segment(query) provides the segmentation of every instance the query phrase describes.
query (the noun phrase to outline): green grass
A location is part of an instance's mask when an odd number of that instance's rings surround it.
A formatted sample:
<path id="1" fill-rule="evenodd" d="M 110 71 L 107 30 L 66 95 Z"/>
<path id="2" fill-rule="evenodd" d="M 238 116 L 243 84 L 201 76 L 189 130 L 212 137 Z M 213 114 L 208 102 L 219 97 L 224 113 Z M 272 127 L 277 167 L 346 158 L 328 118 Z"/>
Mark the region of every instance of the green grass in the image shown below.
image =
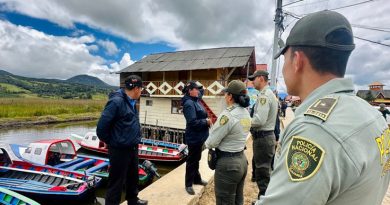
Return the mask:
<path id="1" fill-rule="evenodd" d="M 20 79 L 10 76 L 10 78 L 11 78 L 17 81 L 22 82 L 28 85 L 32 85 L 33 84 L 28 81 Z"/>
<path id="2" fill-rule="evenodd" d="M 108 100 L 108 96 L 105 94 L 94 94 L 93 96 L 92 94 L 92 99 L 97 100 L 106 100 L 107 101 Z"/>
<path id="3" fill-rule="evenodd" d="M 28 93 L 32 93 L 28 90 L 24 89 L 17 86 L 5 83 L 0 83 L 0 87 L 2 87 L 6 89 L 6 90 L 11 92 Z"/>
<path id="4" fill-rule="evenodd" d="M 71 99 L 67 100 L 59 99 L 28 98 L 27 98 L 0 98 L 0 119 L 11 118 L 30 118 L 48 116 L 64 116 L 89 115 L 89 114 L 94 115 L 101 112 L 107 100 L 79 100 Z"/>

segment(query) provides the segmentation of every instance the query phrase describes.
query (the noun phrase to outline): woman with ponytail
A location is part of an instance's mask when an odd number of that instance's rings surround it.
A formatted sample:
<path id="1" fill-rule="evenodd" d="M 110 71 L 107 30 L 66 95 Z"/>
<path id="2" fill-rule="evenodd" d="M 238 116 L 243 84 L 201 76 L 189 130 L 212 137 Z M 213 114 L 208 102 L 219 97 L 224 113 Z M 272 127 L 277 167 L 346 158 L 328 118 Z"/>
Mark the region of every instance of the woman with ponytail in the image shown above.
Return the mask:
<path id="1" fill-rule="evenodd" d="M 245 84 L 238 80 L 234 80 L 229 83 L 227 88 L 224 89 L 225 93 L 225 101 L 228 107 L 221 113 L 216 122 L 212 127 L 208 138 L 205 143 L 206 147 L 210 149 L 216 148 L 215 149 L 217 157 L 214 178 L 215 184 L 216 205 L 227 204 L 243 204 L 243 192 L 245 177 L 247 173 L 247 159 L 243 152 L 245 146 L 251 123 L 251 118 L 246 108 L 249 106 L 250 101 Z"/>

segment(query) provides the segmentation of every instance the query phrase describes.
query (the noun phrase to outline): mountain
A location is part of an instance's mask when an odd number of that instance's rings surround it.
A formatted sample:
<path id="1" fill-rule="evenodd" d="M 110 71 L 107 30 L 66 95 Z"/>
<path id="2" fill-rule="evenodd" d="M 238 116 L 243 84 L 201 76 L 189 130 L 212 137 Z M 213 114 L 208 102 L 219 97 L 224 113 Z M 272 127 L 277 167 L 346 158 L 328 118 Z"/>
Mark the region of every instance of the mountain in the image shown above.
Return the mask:
<path id="1" fill-rule="evenodd" d="M 3 75 L 12 75 L 12 74 L 6 71 L 2 70 L 0 70 L 0 76 Z"/>
<path id="2" fill-rule="evenodd" d="M 60 98 L 67 99 L 72 98 L 83 99 L 102 98 L 106 98 L 107 94 L 113 90 L 118 88 L 105 83 L 99 79 L 91 76 L 86 75 L 76 76 L 67 80 L 51 79 L 32 78 L 15 75 L 4 70 L 0 70 L 0 97 L 31 97 Z"/>
<path id="3" fill-rule="evenodd" d="M 80 84 L 85 85 L 94 86 L 102 88 L 110 88 L 114 89 L 114 86 L 109 85 L 101 80 L 99 78 L 87 75 L 79 75 L 75 76 L 66 80 L 67 82 L 72 83 Z"/>

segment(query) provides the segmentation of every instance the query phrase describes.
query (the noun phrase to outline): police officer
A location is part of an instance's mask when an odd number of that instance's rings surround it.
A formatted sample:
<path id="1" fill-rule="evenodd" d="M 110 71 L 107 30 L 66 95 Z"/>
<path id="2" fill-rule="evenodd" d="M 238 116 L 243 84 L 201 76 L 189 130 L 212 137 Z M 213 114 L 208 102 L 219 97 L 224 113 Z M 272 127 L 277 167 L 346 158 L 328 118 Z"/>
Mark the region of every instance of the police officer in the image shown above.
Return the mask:
<path id="1" fill-rule="evenodd" d="M 255 177 L 259 190 L 258 197 L 265 194 L 270 178 L 272 159 L 275 152 L 275 144 L 276 146 L 274 130 L 276 119 L 278 112 L 278 100 L 275 95 L 269 87 L 268 82 L 268 72 L 263 70 L 259 70 L 247 78 L 252 81 L 253 81 L 254 87 L 260 91 L 253 110 L 251 130 L 250 129 L 253 139 L 253 149 L 255 169 Z"/>
<path id="2" fill-rule="evenodd" d="M 289 34 L 286 44 L 277 55 L 284 54 L 284 62 L 283 73 L 288 93 L 300 97 L 303 103 L 295 110 L 295 118 L 285 129 L 281 137 L 281 150 L 276 152 L 275 166 L 267 192 L 256 204 L 276 205 L 283 204 L 293 205 L 297 204 L 366 205 L 380 205 L 389 185 L 390 173 L 389 148 L 390 132 L 384 119 L 379 112 L 366 102 L 355 95 L 353 83 L 350 79 L 344 79 L 348 58 L 354 47 L 351 25 L 343 15 L 332 11 L 320 11 L 306 16 L 299 20 Z"/>
<path id="3" fill-rule="evenodd" d="M 249 106 L 250 99 L 247 93 L 246 87 L 244 83 L 238 80 L 234 80 L 230 82 L 225 90 L 225 100 L 228 107 L 220 115 L 211 130 L 209 137 L 206 141 L 205 144 L 207 148 L 216 148 L 217 156 L 217 163 L 215 171 L 215 187 L 216 205 L 223 205 L 228 204 L 235 205 L 243 205 L 243 194 L 244 182 L 247 171 L 247 160 L 243 152 L 250 126 L 251 120 L 248 110 L 244 108 Z"/>
<path id="4" fill-rule="evenodd" d="M 99 138 L 108 145 L 108 151 L 110 163 L 109 177 L 105 201 L 105 205 L 119 205 L 121 198 L 122 188 L 125 184 L 126 198 L 128 205 L 140 205 L 147 204 L 147 200 L 142 200 L 138 198 L 138 145 L 141 138 L 141 134 L 138 111 L 135 106 L 137 101 L 140 97 L 143 86 L 141 78 L 135 75 L 131 75 L 125 79 L 125 87 L 118 90 L 109 95 L 109 100 L 106 105 L 98 122 L 96 131 Z"/>

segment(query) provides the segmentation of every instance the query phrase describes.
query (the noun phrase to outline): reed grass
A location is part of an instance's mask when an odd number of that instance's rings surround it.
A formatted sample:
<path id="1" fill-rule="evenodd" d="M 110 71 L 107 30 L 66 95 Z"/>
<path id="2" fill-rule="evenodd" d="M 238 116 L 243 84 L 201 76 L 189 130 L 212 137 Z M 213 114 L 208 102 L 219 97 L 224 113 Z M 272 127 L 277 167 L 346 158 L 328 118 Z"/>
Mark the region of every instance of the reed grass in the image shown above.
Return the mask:
<path id="1" fill-rule="evenodd" d="M 66 99 L 68 100 L 60 99 L 54 99 L 32 98 L 0 98 L 0 118 L 24 118 L 46 116 L 74 115 L 76 115 L 91 113 L 99 113 L 102 111 L 107 100 L 86 100 Z"/>

